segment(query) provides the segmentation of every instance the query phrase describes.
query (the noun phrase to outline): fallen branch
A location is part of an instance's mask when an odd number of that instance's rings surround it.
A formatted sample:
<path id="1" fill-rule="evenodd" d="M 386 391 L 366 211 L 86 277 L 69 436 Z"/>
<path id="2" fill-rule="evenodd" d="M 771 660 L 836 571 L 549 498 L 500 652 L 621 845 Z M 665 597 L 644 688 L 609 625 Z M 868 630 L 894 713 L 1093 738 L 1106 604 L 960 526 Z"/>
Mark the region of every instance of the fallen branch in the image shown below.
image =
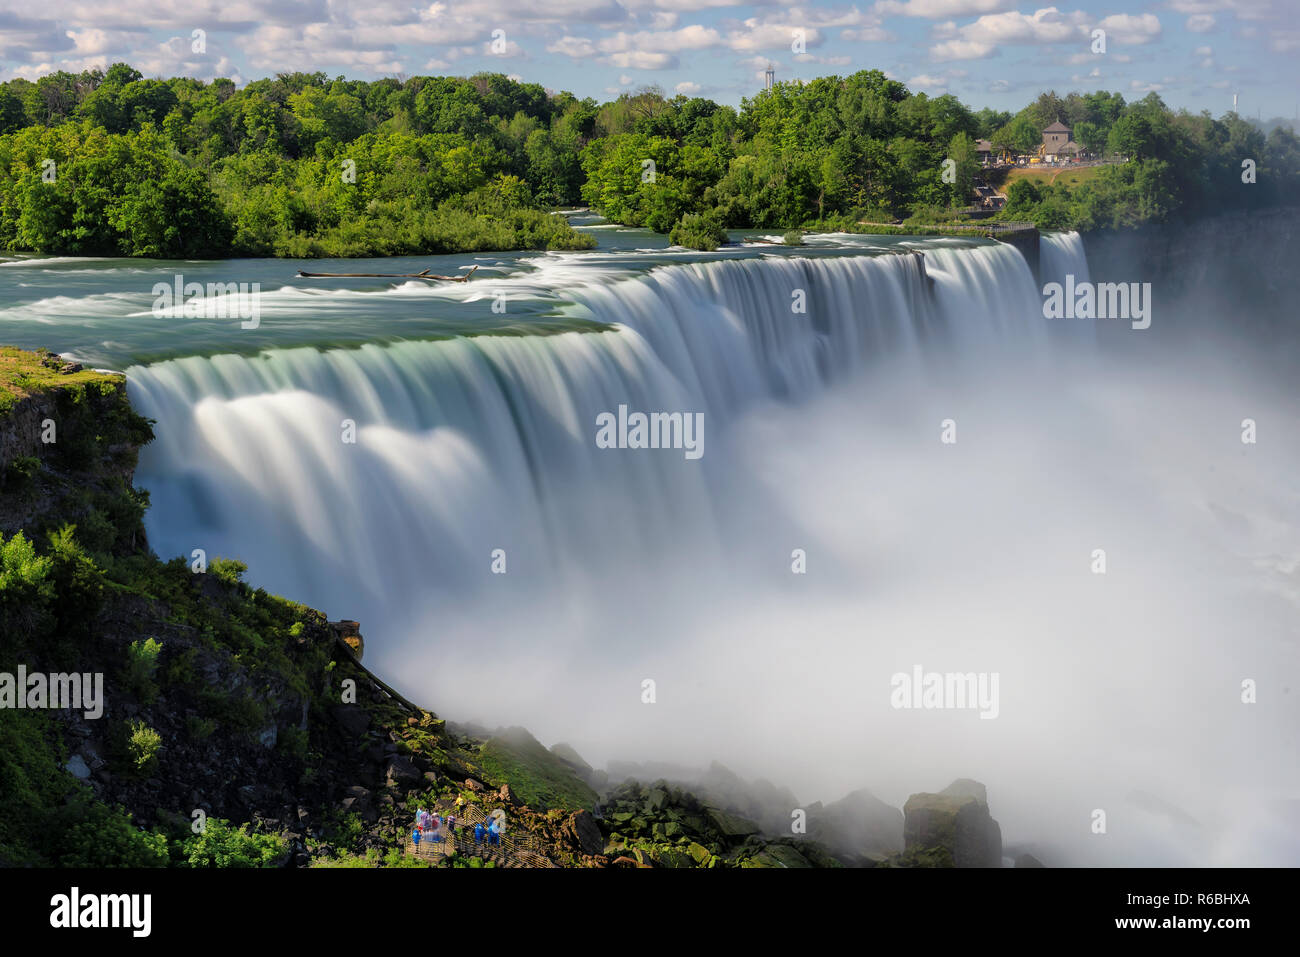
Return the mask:
<path id="1" fill-rule="evenodd" d="M 477 263 L 463 276 L 449 276 L 430 273 L 428 269 L 412 274 L 351 273 L 324 273 L 308 272 L 300 270 L 296 275 L 301 278 L 397 278 L 420 279 L 430 281 L 467 282 L 477 268 Z"/>

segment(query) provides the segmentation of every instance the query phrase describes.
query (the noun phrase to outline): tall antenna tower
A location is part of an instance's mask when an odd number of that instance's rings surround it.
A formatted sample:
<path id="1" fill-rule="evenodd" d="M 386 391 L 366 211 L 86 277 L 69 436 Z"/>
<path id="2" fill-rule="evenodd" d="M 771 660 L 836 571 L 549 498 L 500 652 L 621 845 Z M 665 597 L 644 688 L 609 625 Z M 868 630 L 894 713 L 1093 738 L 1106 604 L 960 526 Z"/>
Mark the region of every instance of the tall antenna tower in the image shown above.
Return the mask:
<path id="1" fill-rule="evenodd" d="M 765 90 L 772 90 L 774 86 L 775 71 L 773 65 L 769 63 L 765 72 Z"/>

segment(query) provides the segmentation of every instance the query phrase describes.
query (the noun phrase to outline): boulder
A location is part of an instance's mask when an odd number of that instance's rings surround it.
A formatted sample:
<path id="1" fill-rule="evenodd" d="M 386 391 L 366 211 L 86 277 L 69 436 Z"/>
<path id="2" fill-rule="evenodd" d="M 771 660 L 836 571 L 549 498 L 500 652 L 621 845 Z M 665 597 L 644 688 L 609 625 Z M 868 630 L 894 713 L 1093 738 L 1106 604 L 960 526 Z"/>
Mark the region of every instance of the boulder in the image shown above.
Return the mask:
<path id="1" fill-rule="evenodd" d="M 343 620 L 329 623 L 334 632 L 352 651 L 359 662 L 362 658 L 364 651 L 364 640 L 360 632 L 358 622 L 349 620 Z"/>
<path id="2" fill-rule="evenodd" d="M 972 788 L 977 782 L 959 781 L 941 793 L 921 793 L 911 795 L 904 807 L 904 830 L 905 850 L 936 848 L 942 847 L 950 853 L 955 867 L 1002 867 L 1002 843 L 1000 827 L 990 814 L 986 801 L 980 799 L 984 787 Z"/>
<path id="3" fill-rule="evenodd" d="M 696 842 L 692 842 L 686 848 L 687 852 L 695 861 L 698 866 L 703 866 L 712 858 L 712 853 L 705 847 Z"/>
<path id="4" fill-rule="evenodd" d="M 572 813 L 561 827 L 561 835 L 572 845 L 579 848 L 587 855 L 597 855 L 602 853 L 605 845 L 603 836 L 594 818 L 589 811 L 582 810 Z"/>
<path id="5" fill-rule="evenodd" d="M 752 835 L 758 834 L 760 830 L 756 824 L 718 808 L 708 807 L 706 811 L 710 820 L 717 831 L 727 838 L 738 841 Z"/>
<path id="6" fill-rule="evenodd" d="M 398 754 L 389 761 L 386 771 L 386 784 L 390 787 L 408 787 L 420 784 L 423 780 L 423 776 L 411 760 Z"/>
<path id="7" fill-rule="evenodd" d="M 91 769 L 80 754 L 74 754 L 68 762 L 66 768 L 73 776 L 80 780 L 87 780 L 91 774 Z"/>

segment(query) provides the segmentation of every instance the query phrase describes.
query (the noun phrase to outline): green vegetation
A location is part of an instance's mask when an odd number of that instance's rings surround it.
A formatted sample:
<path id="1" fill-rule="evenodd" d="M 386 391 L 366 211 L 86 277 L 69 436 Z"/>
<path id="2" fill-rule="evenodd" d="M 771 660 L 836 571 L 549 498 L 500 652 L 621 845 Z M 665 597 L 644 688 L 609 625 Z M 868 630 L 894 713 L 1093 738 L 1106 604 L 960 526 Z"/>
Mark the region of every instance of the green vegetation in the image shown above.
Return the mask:
<path id="1" fill-rule="evenodd" d="M 163 645 L 154 638 L 149 638 L 143 641 L 134 641 L 129 645 L 128 660 L 126 668 L 125 684 L 136 697 L 147 703 L 151 702 L 158 692 L 158 687 L 154 680 L 157 671 L 158 659 Z"/>
<path id="2" fill-rule="evenodd" d="M 127 744 L 131 760 L 139 772 L 143 773 L 150 770 L 156 765 L 157 753 L 162 744 L 161 735 L 142 721 L 135 721 L 130 724 L 130 732 Z"/>
<path id="3" fill-rule="evenodd" d="M 536 84 L 518 84 L 496 75 L 462 79 L 424 77 L 368 83 L 327 79 L 323 73 L 284 75 L 236 90 L 231 81 L 150 80 L 123 63 L 105 72 L 60 73 L 0 85 L 0 248 L 71 254 L 181 258 L 211 256 L 364 256 L 516 248 L 588 248 L 595 242 L 542 207 L 577 200 L 578 151 L 591 130 L 595 109 L 566 94 L 550 97 Z"/>
<path id="4" fill-rule="evenodd" d="M 1028 136 L 1025 131 L 1059 119 L 1072 127 L 1075 140 L 1094 151 L 1127 160 L 1113 165 L 1066 171 L 1057 176 L 1046 170 L 1012 171 L 1007 188 L 1008 202 L 997 218 L 1032 221 L 1041 228 L 1125 228 L 1222 211 L 1258 209 L 1273 205 L 1293 204 L 1296 188 L 1300 183 L 1300 141 L 1293 132 L 1277 126 L 1267 135 L 1233 112 L 1217 120 L 1207 113 L 1171 112 L 1155 93 L 1128 105 L 1119 94 L 1073 94 L 1063 99 L 1049 92 L 1025 109 L 1008 125 L 1022 130 L 1019 141 L 1006 127 L 992 135 L 994 144 L 1017 144 Z M 1255 183 L 1243 182 L 1243 164 L 1255 164 Z"/>
<path id="5" fill-rule="evenodd" d="M 672 229 L 669 237 L 671 244 L 694 249 L 711 251 L 727 241 L 727 234 L 716 214 L 703 214 L 687 213 Z"/>
<path id="6" fill-rule="evenodd" d="M 972 111 L 951 95 L 930 98 L 874 70 L 775 86 L 732 109 L 707 100 L 643 90 L 603 104 L 493 74 L 356 81 L 303 73 L 283 74 L 236 89 L 229 80 L 149 79 L 123 63 L 102 72 L 64 73 L 0 83 L 0 248 L 70 254 L 169 257 L 228 256 L 371 256 L 520 248 L 587 248 L 595 242 L 546 209 L 586 202 L 616 222 L 676 234 L 684 245 L 710 249 L 723 228 L 791 229 L 841 219 L 850 227 L 919 216 L 925 226 L 968 206 L 979 169 L 975 138 L 1015 152 L 1034 152 L 1046 125 L 1062 119 L 1083 147 L 1129 161 L 1102 169 L 1088 182 L 1019 187 L 1004 215 L 1054 227 L 1128 226 L 1226 208 L 1255 208 L 1290 201 L 1300 180 L 1300 139 L 1281 126 L 1266 134 L 1240 117 L 1171 112 L 1154 93 L 1132 104 L 1116 93 L 1046 93 L 1017 113 Z M 1244 159 L 1255 161 L 1257 182 L 1243 189 Z"/>
<path id="7" fill-rule="evenodd" d="M 507 781 L 522 803 L 531 807 L 543 809 L 555 808 L 580 809 L 593 807 L 597 794 L 552 753 L 521 728 L 514 728 L 484 744 L 478 756 L 480 764 L 492 780 Z"/>
<path id="8" fill-rule="evenodd" d="M 209 818 L 200 833 L 180 842 L 174 853 L 181 866 L 196 867 L 246 868 L 276 866 L 287 850 L 287 843 L 279 836 L 249 832 L 247 825 L 236 827 L 220 819 Z"/>
<path id="9" fill-rule="evenodd" d="M 115 391 L 120 378 L 84 370 L 70 371 L 63 360 L 45 350 L 28 351 L 8 346 L 0 346 L 0 413 L 6 412 L 20 400 L 56 389 L 76 395 L 80 390 L 91 389 L 105 393 Z"/>

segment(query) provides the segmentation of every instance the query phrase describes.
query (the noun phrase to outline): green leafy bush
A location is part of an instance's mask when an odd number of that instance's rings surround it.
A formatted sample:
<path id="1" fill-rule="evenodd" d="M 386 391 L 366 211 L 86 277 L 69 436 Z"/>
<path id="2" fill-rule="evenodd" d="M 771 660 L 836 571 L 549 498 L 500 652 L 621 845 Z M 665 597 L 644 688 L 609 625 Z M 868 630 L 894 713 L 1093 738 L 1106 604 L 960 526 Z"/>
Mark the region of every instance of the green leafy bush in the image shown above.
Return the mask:
<path id="1" fill-rule="evenodd" d="M 700 250 L 711 251 L 727 241 L 727 234 L 718 216 L 711 212 L 704 214 L 689 213 L 683 216 L 672 229 L 669 235 L 670 242 L 674 245 Z"/>
<path id="2" fill-rule="evenodd" d="M 157 754 L 162 744 L 161 735 L 142 721 L 135 721 L 130 724 L 127 745 L 130 758 L 138 772 L 144 773 L 152 769 L 157 759 Z"/>
<path id="3" fill-rule="evenodd" d="M 145 704 L 151 702 L 158 692 L 158 687 L 154 680 L 162 647 L 161 642 L 154 638 L 149 638 L 143 641 L 137 640 L 129 644 L 125 680 L 126 686 Z"/>
<path id="4" fill-rule="evenodd" d="M 277 866 L 288 849 L 288 842 L 275 835 L 250 833 L 248 825 L 234 826 L 228 821 L 209 817 L 201 834 L 188 836 L 173 846 L 173 859 L 181 866 L 195 867 L 248 868 Z"/>
<path id="5" fill-rule="evenodd" d="M 39 556 L 33 543 L 20 531 L 5 542 L 0 535 L 0 643 L 0 650 L 9 651 L 15 650 L 12 642 L 34 636 L 48 625 L 51 619 L 49 606 L 55 597 L 55 587 L 50 575 L 53 562 L 49 557 Z"/>

